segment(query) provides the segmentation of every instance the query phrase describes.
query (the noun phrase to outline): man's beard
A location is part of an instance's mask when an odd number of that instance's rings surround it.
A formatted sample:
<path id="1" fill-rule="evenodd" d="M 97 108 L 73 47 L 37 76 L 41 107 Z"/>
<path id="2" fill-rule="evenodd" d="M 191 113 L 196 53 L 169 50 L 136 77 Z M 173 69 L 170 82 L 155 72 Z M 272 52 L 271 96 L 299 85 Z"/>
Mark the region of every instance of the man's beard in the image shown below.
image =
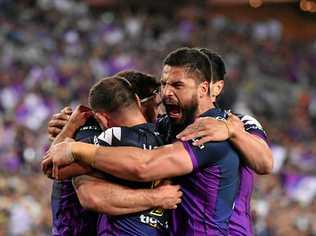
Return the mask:
<path id="1" fill-rule="evenodd" d="M 193 123 L 194 122 L 198 106 L 197 100 L 197 96 L 196 94 L 192 96 L 191 104 L 183 105 L 183 107 L 181 107 L 182 112 L 182 116 L 180 120 L 177 121 L 171 118 L 170 120 L 171 122 L 171 126 L 173 134 L 176 135 L 183 130 L 189 125 Z"/>

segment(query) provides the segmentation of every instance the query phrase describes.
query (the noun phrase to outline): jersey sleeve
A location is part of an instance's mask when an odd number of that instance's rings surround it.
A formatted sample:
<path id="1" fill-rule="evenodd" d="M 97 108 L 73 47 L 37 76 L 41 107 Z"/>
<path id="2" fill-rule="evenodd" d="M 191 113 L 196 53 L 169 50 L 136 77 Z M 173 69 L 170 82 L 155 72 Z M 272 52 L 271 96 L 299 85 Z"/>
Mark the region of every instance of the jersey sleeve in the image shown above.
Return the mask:
<path id="1" fill-rule="evenodd" d="M 186 141 L 181 143 L 183 144 L 183 145 L 190 157 L 193 165 L 193 171 L 194 171 L 208 167 L 214 165 L 219 161 L 228 155 L 230 151 L 232 148 L 230 144 L 226 141 L 218 142 L 210 142 L 203 144 L 205 145 L 196 146 L 192 145 L 192 141 Z"/>
<path id="2" fill-rule="evenodd" d="M 245 115 L 243 116 L 239 116 L 239 117 L 244 124 L 245 129 L 247 132 L 255 135 L 266 141 L 268 144 L 268 140 L 267 135 L 262 126 L 259 122 L 258 120 L 257 120 L 253 117 L 249 115 Z"/>

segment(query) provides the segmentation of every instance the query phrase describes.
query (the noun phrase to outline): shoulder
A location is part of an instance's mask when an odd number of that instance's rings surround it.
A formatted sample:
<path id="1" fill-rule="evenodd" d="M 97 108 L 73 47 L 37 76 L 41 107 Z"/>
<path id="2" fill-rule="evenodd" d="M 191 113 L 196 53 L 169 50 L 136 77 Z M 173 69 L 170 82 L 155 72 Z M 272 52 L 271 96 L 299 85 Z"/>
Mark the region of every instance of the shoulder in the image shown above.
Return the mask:
<path id="1" fill-rule="evenodd" d="M 120 142 L 122 139 L 122 127 L 113 127 L 104 131 L 100 134 L 97 136 L 97 140 L 106 143 L 107 145 L 111 145 L 116 141 Z"/>
<path id="2" fill-rule="evenodd" d="M 261 124 L 257 119 L 250 115 L 245 114 L 247 115 L 235 113 L 233 114 L 239 117 L 238 118 L 242 121 L 244 125 L 246 130 L 251 129 L 258 129 L 263 130 L 263 128 Z"/>
<path id="3" fill-rule="evenodd" d="M 257 119 L 250 115 L 234 114 L 238 116 L 243 123 L 244 125 L 245 130 L 249 133 L 254 134 L 260 137 L 264 140 L 267 141 L 267 135 L 264 129 L 261 124 Z"/>
<path id="4" fill-rule="evenodd" d="M 74 136 L 75 140 L 78 141 L 84 140 L 91 137 L 98 135 L 102 130 L 98 123 L 94 118 L 89 118 L 86 123 L 77 130 Z"/>
<path id="5" fill-rule="evenodd" d="M 252 116 L 248 115 L 241 115 L 240 118 L 242 122 L 243 122 L 245 126 L 252 126 L 256 127 L 260 129 L 264 129 L 263 128 L 261 124 L 257 119 Z"/>

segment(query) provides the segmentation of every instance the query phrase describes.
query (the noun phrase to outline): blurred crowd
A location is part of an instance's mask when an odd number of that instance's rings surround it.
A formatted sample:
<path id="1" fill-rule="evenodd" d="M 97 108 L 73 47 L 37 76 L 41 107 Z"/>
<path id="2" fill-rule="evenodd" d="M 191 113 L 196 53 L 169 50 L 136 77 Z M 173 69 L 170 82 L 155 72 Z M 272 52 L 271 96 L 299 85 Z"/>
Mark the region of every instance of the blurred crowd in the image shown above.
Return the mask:
<path id="1" fill-rule="evenodd" d="M 51 182 L 40 173 L 39 161 L 49 144 L 47 132 L 47 122 L 51 115 L 66 105 L 74 106 L 79 103 L 85 104 L 90 86 L 99 79 L 125 69 L 133 68 L 159 76 L 162 59 L 172 50 L 181 46 L 191 46 L 206 47 L 221 54 L 227 66 L 227 78 L 224 95 L 221 99 L 222 106 L 239 113 L 253 115 L 262 123 L 268 134 L 275 161 L 273 176 L 257 176 L 252 204 L 255 234 L 261 236 L 284 235 L 298 235 L 307 236 L 316 235 L 316 69 L 316 41 L 295 42 L 283 39 L 282 23 L 273 19 L 257 22 L 237 22 L 222 16 L 210 17 L 202 16 L 195 18 L 184 17 L 179 14 L 168 15 L 156 10 L 144 8 L 134 9 L 120 7 L 114 11 L 93 9 L 82 2 L 67 0 L 52 0 L 20 1 L 0 0 L 0 174 L 0 235 L 50 235 L 50 216 L 49 207 Z"/>

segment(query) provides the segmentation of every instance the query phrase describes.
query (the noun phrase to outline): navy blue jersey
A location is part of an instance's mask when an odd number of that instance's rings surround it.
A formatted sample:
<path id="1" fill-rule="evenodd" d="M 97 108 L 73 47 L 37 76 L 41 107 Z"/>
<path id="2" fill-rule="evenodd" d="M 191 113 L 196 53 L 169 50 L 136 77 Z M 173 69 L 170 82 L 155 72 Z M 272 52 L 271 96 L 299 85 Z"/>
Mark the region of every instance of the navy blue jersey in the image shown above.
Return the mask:
<path id="1" fill-rule="evenodd" d="M 228 226 L 229 219 L 233 211 L 234 200 L 237 194 L 239 187 L 239 164 L 240 162 L 238 154 L 229 142 L 225 141 L 221 142 L 209 142 L 199 147 L 193 146 L 191 141 L 182 143 L 190 156 L 193 166 L 193 173 L 173 179 L 180 185 L 183 192 L 182 202 L 177 209 L 173 211 L 170 229 L 171 235 L 228 235 Z M 168 134 L 164 137 L 170 141 L 177 135 L 173 133 L 167 117 L 163 117 L 163 124 L 158 125 L 160 131 L 162 127 L 169 129 L 161 132 Z M 213 117 L 219 119 L 225 119 L 227 115 L 222 109 L 214 108 L 201 115 Z"/>
<path id="2" fill-rule="evenodd" d="M 71 179 L 60 181 L 54 181 L 53 184 L 51 199 L 52 219 L 52 236 L 65 236 L 71 235 L 75 236 L 88 235 L 96 235 L 96 227 L 98 216 L 96 213 L 89 211 L 85 209 L 81 206 L 72 183 Z M 87 137 L 93 137 L 101 133 L 102 131 L 96 120 L 92 118 L 87 121 L 85 125 L 79 128 L 74 137 L 76 141 L 88 140 Z"/>
<path id="3" fill-rule="evenodd" d="M 162 209 L 152 209 L 147 211 L 119 216 L 110 216 L 100 215 L 97 230 L 99 235 L 165 235 L 167 232 L 169 216 L 169 212 Z M 93 138 L 93 143 L 105 146 L 132 146 L 144 149 L 152 149 L 163 144 L 162 140 L 158 133 L 155 131 L 154 124 L 143 124 L 132 127 L 113 127 L 103 132 L 97 137 Z M 107 179 L 113 182 L 128 186 L 134 188 L 154 188 L 158 183 L 157 181 L 147 182 L 134 182 L 120 179 L 110 175 L 105 175 Z"/>

